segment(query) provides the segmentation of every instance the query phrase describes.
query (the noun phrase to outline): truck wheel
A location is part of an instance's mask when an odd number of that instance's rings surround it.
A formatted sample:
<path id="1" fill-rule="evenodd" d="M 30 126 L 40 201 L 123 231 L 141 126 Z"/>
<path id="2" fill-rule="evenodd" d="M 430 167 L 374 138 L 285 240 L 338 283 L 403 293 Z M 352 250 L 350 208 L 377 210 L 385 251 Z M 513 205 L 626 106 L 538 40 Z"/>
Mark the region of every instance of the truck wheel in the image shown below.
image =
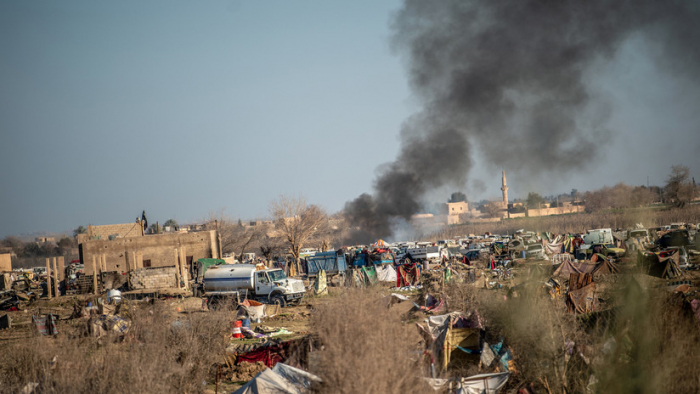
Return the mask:
<path id="1" fill-rule="evenodd" d="M 279 295 L 276 295 L 272 296 L 271 300 L 271 304 L 275 305 L 279 305 L 282 308 L 286 306 L 286 301 L 283 296 L 278 294 Z"/>

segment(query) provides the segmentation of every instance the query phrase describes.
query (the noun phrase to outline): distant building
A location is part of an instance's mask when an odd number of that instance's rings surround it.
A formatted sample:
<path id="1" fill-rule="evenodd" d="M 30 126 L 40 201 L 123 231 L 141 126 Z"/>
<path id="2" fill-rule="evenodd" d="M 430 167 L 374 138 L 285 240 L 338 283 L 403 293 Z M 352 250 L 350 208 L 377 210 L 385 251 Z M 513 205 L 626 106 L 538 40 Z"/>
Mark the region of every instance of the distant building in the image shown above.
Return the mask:
<path id="1" fill-rule="evenodd" d="M 56 242 L 54 237 L 36 237 L 35 240 L 35 242 L 40 244 L 47 243 L 54 243 Z"/>

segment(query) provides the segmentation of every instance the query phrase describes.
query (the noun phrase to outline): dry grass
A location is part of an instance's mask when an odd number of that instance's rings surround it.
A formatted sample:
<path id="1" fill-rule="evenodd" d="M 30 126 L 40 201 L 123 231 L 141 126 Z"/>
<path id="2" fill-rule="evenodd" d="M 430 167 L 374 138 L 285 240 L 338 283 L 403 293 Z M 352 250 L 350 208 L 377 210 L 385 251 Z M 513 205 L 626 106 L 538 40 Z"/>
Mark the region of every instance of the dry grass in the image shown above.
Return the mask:
<path id="1" fill-rule="evenodd" d="M 416 332 L 416 328 L 401 321 L 400 313 L 387 307 L 388 302 L 377 289 L 358 289 L 348 288 L 344 294 L 320 306 L 312 318 L 312 327 L 318 339 L 324 345 L 310 364 L 310 372 L 317 374 L 323 379 L 323 383 L 314 389 L 318 392 L 347 393 L 397 393 L 430 392 L 423 384 L 421 377 L 423 373 L 417 362 L 420 357 L 420 352 L 416 353 L 418 343 L 420 339 Z"/>
<path id="2" fill-rule="evenodd" d="M 212 364 L 223 359 L 223 352 L 225 348 L 224 333 L 228 328 L 229 316 L 225 313 L 197 313 L 179 316 L 178 323 L 173 324 L 169 315 L 164 312 L 163 304 L 143 307 L 130 307 L 129 316 L 133 324 L 126 338 L 107 337 L 99 339 L 77 335 L 59 334 L 56 338 L 40 337 L 5 345 L 0 363 L 0 392 L 17 393 L 29 383 L 34 382 L 39 384 L 35 393 L 73 393 L 77 392 L 130 393 L 202 392 Z"/>
<path id="3" fill-rule="evenodd" d="M 700 339 L 699 323 L 683 296 L 660 289 L 645 290 L 630 278 L 619 278 L 617 290 L 608 302 L 616 307 L 599 314 L 585 316 L 568 314 L 563 298 L 552 299 L 544 291 L 539 280 L 518 288 L 516 298 L 512 292 L 504 298 L 506 291 L 487 291 L 465 284 L 453 283 L 445 287 L 451 310 L 478 311 L 486 321 L 486 340 L 492 343 L 502 337 L 513 352 L 516 370 L 509 383 L 510 388 L 520 388 L 533 382 L 542 392 L 559 393 L 583 393 L 592 388 L 601 393 L 700 393 L 700 353 L 696 352 Z M 567 351 L 567 340 L 572 344 L 570 355 Z"/>
<path id="4" fill-rule="evenodd" d="M 697 351 L 700 340 L 700 327 L 689 305 L 681 294 L 668 292 L 662 289 L 646 291 L 632 282 L 620 296 L 623 305 L 620 309 L 614 329 L 609 331 L 605 339 L 615 344 L 603 356 L 603 363 L 596 368 L 595 372 L 599 381 L 598 388 L 601 392 L 638 393 L 696 393 L 700 392 L 700 355 Z"/>

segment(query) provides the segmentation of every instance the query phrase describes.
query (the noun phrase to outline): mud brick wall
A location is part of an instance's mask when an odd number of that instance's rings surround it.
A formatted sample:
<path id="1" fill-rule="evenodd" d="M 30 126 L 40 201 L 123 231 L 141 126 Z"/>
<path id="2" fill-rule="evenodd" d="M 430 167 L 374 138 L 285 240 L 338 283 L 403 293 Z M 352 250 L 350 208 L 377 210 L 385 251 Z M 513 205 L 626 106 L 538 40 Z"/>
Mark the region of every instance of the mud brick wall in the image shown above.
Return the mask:
<path id="1" fill-rule="evenodd" d="M 129 285 L 132 290 L 147 289 L 172 288 L 178 287 L 176 275 L 177 271 L 175 267 L 163 267 L 159 268 L 148 268 L 131 271 L 129 274 Z"/>
<path id="2" fill-rule="evenodd" d="M 150 268 L 175 266 L 179 263 L 174 251 L 181 248 L 185 248 L 185 258 L 191 257 L 193 262 L 201 258 L 218 258 L 218 234 L 216 230 L 199 232 L 149 235 L 138 237 L 117 238 L 111 241 L 107 240 L 89 240 L 80 244 L 81 252 L 81 261 L 85 266 L 85 274 L 92 274 L 93 270 L 92 262 L 94 257 L 99 271 L 101 255 L 105 256 L 106 266 L 102 271 L 107 272 L 113 271 L 123 273 L 138 269 L 147 268 L 143 262 L 150 261 Z M 134 258 L 137 253 L 139 258 Z"/>

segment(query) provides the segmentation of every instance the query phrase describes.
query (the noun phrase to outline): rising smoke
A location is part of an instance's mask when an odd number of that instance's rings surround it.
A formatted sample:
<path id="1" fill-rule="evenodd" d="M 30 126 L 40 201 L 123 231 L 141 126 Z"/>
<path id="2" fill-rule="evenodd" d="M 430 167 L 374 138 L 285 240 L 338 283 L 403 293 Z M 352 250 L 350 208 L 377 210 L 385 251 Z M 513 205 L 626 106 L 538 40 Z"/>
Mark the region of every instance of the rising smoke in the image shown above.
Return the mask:
<path id="1" fill-rule="evenodd" d="M 655 0 L 623 1 L 595 0 L 591 1 L 465 0 L 440 1 L 407 0 L 392 22 L 394 48 L 406 59 L 412 91 L 422 100 L 423 109 L 406 121 L 401 131 L 401 148 L 398 158 L 381 171 L 374 183 L 374 195 L 365 194 L 346 204 L 345 215 L 351 226 L 359 229 L 349 241 L 364 242 L 391 236 L 394 220 L 406 220 L 419 211 L 426 190 L 446 185 L 462 186 L 466 183 L 475 148 L 489 162 L 503 168 L 536 175 L 565 172 L 595 159 L 612 130 L 605 129 L 605 120 L 612 109 L 604 102 L 592 100 L 586 78 L 595 62 L 611 61 L 623 43 L 633 35 L 642 35 L 657 56 L 654 60 L 663 71 L 687 74 L 695 83 L 700 62 L 700 1 L 661 1 Z"/>

